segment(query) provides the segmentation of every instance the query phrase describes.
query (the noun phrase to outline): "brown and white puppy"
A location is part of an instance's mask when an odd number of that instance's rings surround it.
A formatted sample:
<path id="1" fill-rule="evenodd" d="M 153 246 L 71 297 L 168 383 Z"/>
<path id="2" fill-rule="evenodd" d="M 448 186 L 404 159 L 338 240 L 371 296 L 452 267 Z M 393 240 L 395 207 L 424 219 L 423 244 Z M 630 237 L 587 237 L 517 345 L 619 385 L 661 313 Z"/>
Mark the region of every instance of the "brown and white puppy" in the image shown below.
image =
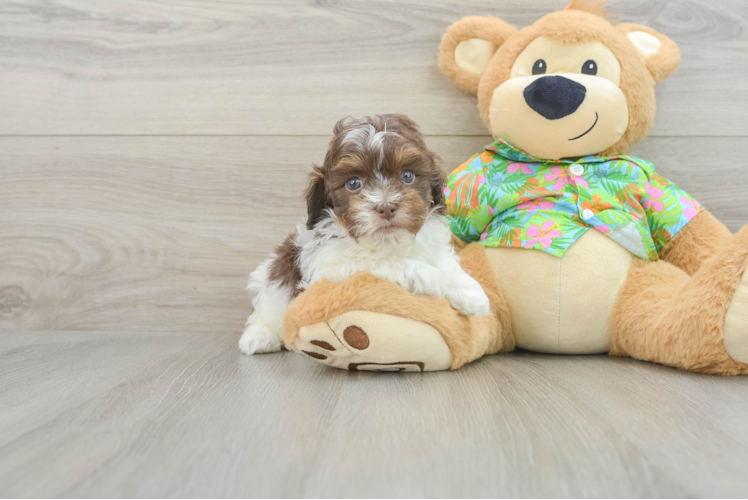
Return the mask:
<path id="1" fill-rule="evenodd" d="M 450 243 L 451 233 L 443 217 L 443 177 L 436 155 L 428 150 L 416 124 L 404 115 L 374 115 L 358 119 L 343 119 L 334 126 L 334 135 L 322 166 L 315 166 L 307 192 L 308 216 L 276 251 L 251 274 L 248 288 L 253 294 L 254 311 L 249 317 L 246 329 L 239 342 L 240 349 L 247 354 L 277 351 L 282 347 L 283 315 L 290 301 L 311 283 L 323 278 L 340 282 L 358 272 L 368 271 L 382 278 L 394 281 L 413 293 L 447 298 L 455 308 L 468 315 L 489 315 L 489 300 L 479 284 L 459 267 L 459 260 Z"/>

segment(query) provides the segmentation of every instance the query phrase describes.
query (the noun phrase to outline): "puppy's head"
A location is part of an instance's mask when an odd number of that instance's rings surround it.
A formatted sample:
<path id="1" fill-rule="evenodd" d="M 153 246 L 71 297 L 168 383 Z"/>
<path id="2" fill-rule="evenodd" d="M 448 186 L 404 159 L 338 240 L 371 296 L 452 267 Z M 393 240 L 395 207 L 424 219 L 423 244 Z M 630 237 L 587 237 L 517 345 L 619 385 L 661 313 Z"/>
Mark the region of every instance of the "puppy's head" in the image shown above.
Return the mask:
<path id="1" fill-rule="evenodd" d="M 308 213 L 308 228 L 312 228 L 332 211 L 339 222 L 353 239 L 372 238 L 379 241 L 393 241 L 409 234 L 416 234 L 432 212 L 443 213 L 443 175 L 438 165 L 438 157 L 427 149 L 417 125 L 404 115 L 389 114 L 368 116 L 358 119 L 344 119 L 335 124 L 333 137 L 322 167 L 315 166 L 307 193 Z"/>

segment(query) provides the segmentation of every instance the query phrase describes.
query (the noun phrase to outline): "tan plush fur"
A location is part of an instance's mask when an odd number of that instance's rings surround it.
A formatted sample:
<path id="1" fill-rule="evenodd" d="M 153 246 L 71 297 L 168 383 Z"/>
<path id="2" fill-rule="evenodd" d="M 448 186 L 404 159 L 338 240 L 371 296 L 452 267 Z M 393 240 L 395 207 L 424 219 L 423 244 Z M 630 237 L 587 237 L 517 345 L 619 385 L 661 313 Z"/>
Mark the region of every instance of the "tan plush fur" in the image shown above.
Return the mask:
<path id="1" fill-rule="evenodd" d="M 495 17 L 487 17 L 474 16 L 464 18 L 459 22 L 452 25 L 445 34 L 442 39 L 439 50 L 439 69 L 446 75 L 450 77 L 457 86 L 471 93 L 475 93 L 482 74 L 465 71 L 456 64 L 454 54 L 459 43 L 473 38 L 477 38 L 490 41 L 494 45 L 494 50 L 499 47 L 512 35 L 518 31 L 514 27 Z"/>
<path id="2" fill-rule="evenodd" d="M 657 84 L 670 76 L 677 70 L 681 59 L 680 50 L 676 43 L 666 36 L 649 27 L 631 23 L 615 25 L 618 30 L 625 34 L 635 31 L 639 31 L 647 33 L 659 39 L 662 44 L 659 50 L 654 54 L 645 59 L 647 68 Z"/>
<path id="3" fill-rule="evenodd" d="M 463 269 L 475 279 L 481 285 L 488 296 L 491 303 L 491 317 L 470 318 L 476 333 L 472 337 L 470 359 L 464 362 L 472 361 L 486 354 L 492 354 L 500 351 L 505 352 L 513 350 L 515 346 L 515 341 L 512 331 L 511 314 L 506 300 L 498 285 L 496 276 L 486 256 L 484 247 L 477 243 L 468 245 L 459 253 Z M 455 337 L 451 342 L 459 342 Z"/>
<path id="4" fill-rule="evenodd" d="M 314 283 L 292 303 L 286 311 L 284 325 L 284 342 L 288 345 L 293 345 L 301 327 L 326 321 L 350 311 L 369 311 L 408 318 L 428 324 L 441 333 L 453 356 L 451 369 L 455 369 L 486 354 L 513 350 L 514 341 L 511 331 L 511 317 L 505 300 L 499 289 L 494 275 L 482 246 L 474 244 L 466 247 L 460 254 L 463 268 L 483 286 L 491 302 L 493 315 L 475 318 L 459 314 L 445 299 L 412 295 L 397 284 L 378 278 L 367 272 L 358 274 L 343 282 L 335 283 L 325 280 Z"/>
<path id="5" fill-rule="evenodd" d="M 572 0 L 565 10 L 576 10 L 583 11 L 605 18 L 609 18 L 611 15 L 607 1 L 591 0 Z"/>
<path id="6" fill-rule="evenodd" d="M 726 227 L 709 212 L 705 210 L 685 226 L 659 253 L 661 259 L 674 265 L 690 275 L 694 275 L 702 265 L 731 243 L 733 236 Z"/>
<path id="7" fill-rule="evenodd" d="M 726 315 L 734 294 L 748 263 L 748 225 L 737 234 L 734 239 L 690 277 L 683 271 L 668 263 L 637 261 L 632 267 L 611 318 L 611 355 L 627 355 L 638 359 L 652 361 L 695 372 L 727 375 L 748 374 L 748 365 L 733 360 L 726 352 L 723 340 L 723 330 Z"/>

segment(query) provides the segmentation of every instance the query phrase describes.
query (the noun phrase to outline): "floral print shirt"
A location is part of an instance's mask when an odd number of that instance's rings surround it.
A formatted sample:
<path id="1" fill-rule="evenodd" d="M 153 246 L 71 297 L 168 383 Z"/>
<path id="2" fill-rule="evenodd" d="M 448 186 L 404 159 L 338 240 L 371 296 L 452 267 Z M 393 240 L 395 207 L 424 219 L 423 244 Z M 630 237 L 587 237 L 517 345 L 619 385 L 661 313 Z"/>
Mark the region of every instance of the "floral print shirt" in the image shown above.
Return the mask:
<path id="1" fill-rule="evenodd" d="M 658 252 L 692 219 L 704 209 L 697 201 L 666 179 L 656 174 L 652 164 L 639 158 L 627 156 L 587 157 L 577 160 L 543 160 L 534 158 L 500 139 L 451 172 L 444 189 L 449 223 L 454 234 L 467 242 L 478 241 L 488 247 L 512 247 L 540 250 L 561 258 L 572 244 L 592 228 L 611 238 L 638 257 L 654 261 L 658 259 Z"/>

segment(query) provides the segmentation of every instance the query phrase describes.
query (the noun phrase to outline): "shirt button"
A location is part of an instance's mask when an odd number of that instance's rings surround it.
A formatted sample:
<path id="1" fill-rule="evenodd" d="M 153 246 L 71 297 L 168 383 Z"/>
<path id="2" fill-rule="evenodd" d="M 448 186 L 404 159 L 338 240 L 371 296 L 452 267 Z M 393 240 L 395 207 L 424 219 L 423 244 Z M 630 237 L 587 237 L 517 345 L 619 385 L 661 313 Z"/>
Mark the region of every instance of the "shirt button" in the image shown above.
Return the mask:
<path id="1" fill-rule="evenodd" d="M 593 211 L 589 209 L 585 209 L 584 211 L 583 209 L 582 215 L 583 219 L 590 219 L 594 217 L 595 215 Z"/>
<path id="2" fill-rule="evenodd" d="M 570 171 L 572 175 L 577 176 L 581 176 L 584 174 L 585 170 L 583 165 L 577 164 L 575 164 L 570 167 Z"/>

